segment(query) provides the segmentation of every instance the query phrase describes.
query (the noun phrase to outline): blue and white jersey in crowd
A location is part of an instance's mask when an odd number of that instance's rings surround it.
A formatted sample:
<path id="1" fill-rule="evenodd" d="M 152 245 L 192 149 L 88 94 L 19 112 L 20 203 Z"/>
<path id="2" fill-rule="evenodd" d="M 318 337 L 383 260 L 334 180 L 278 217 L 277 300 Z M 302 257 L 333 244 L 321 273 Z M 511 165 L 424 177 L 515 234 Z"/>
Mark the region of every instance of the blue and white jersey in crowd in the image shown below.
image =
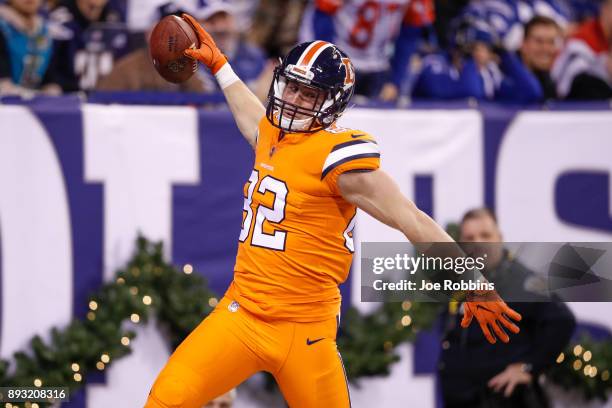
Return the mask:
<path id="1" fill-rule="evenodd" d="M 482 80 L 475 63 L 471 58 L 466 59 L 461 68 L 453 65 L 451 56 L 445 53 L 435 53 L 427 55 L 423 58 L 421 71 L 417 78 L 413 88 L 413 96 L 417 98 L 422 98 L 444 100 L 460 99 L 472 97 L 478 99 L 486 99 Z"/>
<path id="2" fill-rule="evenodd" d="M 472 98 L 484 100 L 523 104 L 539 102 L 543 96 L 542 88 L 535 76 L 524 67 L 515 53 L 502 52 L 500 64 L 492 62 L 483 67 L 478 67 L 471 57 L 465 57 L 460 64 L 454 64 L 450 55 L 443 53 L 428 55 L 423 60 L 423 66 L 413 89 L 413 96 L 441 100 Z"/>
<path id="3" fill-rule="evenodd" d="M 58 81 L 66 93 L 81 90 L 90 90 L 95 87 L 99 77 L 109 74 L 113 67 L 114 61 L 128 52 L 128 31 L 123 21 L 124 17 L 119 10 L 114 10 L 108 2 L 104 8 L 98 21 L 94 22 L 89 21 L 81 12 L 74 2 L 68 1 L 62 1 L 59 6 L 50 13 L 50 28 L 57 45 L 56 49 L 58 61 Z"/>
<path id="4" fill-rule="evenodd" d="M 332 13 L 323 13 L 315 7 L 315 2 L 310 2 L 304 13 L 300 35 L 300 41 L 323 40 L 332 42 L 349 55 L 357 70 L 366 73 L 385 71 L 389 69 L 394 40 L 398 35 L 405 15 L 411 0 L 346 0 L 338 3 L 342 5 Z"/>
<path id="5" fill-rule="evenodd" d="M 522 0 L 518 1 L 510 0 L 472 0 L 469 5 L 465 7 L 461 14 L 460 18 L 474 21 L 483 20 L 489 23 L 501 40 L 501 44 L 508 50 L 516 50 L 519 48 L 523 38 L 523 25 L 536 16 L 544 16 L 552 18 L 563 28 L 567 26 L 571 17 L 571 11 L 566 4 L 556 0 Z"/>

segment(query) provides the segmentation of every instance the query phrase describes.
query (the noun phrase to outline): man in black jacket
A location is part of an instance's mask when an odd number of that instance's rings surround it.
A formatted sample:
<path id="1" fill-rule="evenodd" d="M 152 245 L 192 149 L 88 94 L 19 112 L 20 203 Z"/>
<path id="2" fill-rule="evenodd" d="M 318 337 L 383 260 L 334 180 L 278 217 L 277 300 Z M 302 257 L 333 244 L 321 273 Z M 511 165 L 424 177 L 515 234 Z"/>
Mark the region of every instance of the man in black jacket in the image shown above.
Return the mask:
<path id="1" fill-rule="evenodd" d="M 544 298 L 536 293 L 541 282 L 535 274 L 519 262 L 501 245 L 487 245 L 487 267 L 483 275 L 496 284 L 496 288 L 511 293 L 516 298 L 534 300 L 529 302 L 508 304 L 522 315 L 521 331 L 510 343 L 492 345 L 484 340 L 475 327 L 463 331 L 460 326 L 462 307 L 451 303 L 448 312 L 443 315 L 445 330 L 439 367 L 443 396 L 446 408 L 465 407 L 475 408 L 482 407 L 546 407 L 548 403 L 537 381 L 539 374 L 553 363 L 570 339 L 575 326 L 574 316 L 564 303 Z M 487 209 L 478 209 L 467 212 L 460 225 L 460 242 L 501 243 L 502 237 L 493 213 Z M 472 367 L 467 372 L 464 367 Z"/>
<path id="2" fill-rule="evenodd" d="M 556 21 L 548 17 L 542 16 L 535 16 L 524 26 L 524 38 L 520 50 L 520 56 L 523 63 L 536 77 L 542 86 L 543 96 L 545 100 L 553 99 L 557 98 L 556 86 L 551 77 L 551 71 L 563 39 L 563 33 Z"/>

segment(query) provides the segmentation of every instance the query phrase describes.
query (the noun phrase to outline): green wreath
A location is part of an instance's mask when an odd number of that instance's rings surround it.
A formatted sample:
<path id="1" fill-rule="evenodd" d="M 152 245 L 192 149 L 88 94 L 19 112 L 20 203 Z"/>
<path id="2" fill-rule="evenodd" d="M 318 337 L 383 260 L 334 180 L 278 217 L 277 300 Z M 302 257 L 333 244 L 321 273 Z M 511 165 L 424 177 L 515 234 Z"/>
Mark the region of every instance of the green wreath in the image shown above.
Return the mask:
<path id="1" fill-rule="evenodd" d="M 85 319 L 75 319 L 64 329 L 52 328 L 49 342 L 45 343 L 40 336 L 33 336 L 28 351 L 15 352 L 12 370 L 8 361 L 0 359 L 0 386 L 23 387 L 64 386 L 69 388 L 71 394 L 83 386 L 89 373 L 104 370 L 115 360 L 131 353 L 130 344 L 136 333 L 124 328 L 126 322 L 146 322 L 154 313 L 173 350 L 211 311 L 219 299 L 209 290 L 203 277 L 194 273 L 191 265 L 185 265 L 181 271 L 164 261 L 161 243 L 152 243 L 140 236 L 136 244 L 136 252 L 125 268 L 119 271 L 114 281 L 105 284 L 90 298 L 89 309 Z M 395 347 L 402 343 L 414 341 L 419 331 L 433 325 L 441 306 L 433 303 L 413 303 L 406 301 L 401 303 L 384 303 L 374 313 L 365 315 L 352 308 L 343 316 L 341 330 L 337 343 L 343 357 L 349 379 L 355 381 L 363 377 L 388 374 L 393 363 L 400 360 Z M 581 341 L 580 349 L 573 344 L 557 359 L 558 364 L 550 370 L 550 379 L 566 388 L 581 390 L 586 399 L 598 397 L 604 400 L 612 387 L 609 370 L 612 365 L 612 342 L 594 342 L 586 338 Z M 46 407 L 50 403 L 25 403 L 26 408 Z"/>
<path id="2" fill-rule="evenodd" d="M 85 319 L 75 319 L 64 329 L 51 329 L 50 342 L 45 343 L 39 335 L 30 340 L 30 351 L 14 353 L 14 369 L 9 373 L 9 363 L 4 360 L 0 361 L 0 382 L 1 386 L 22 387 L 59 386 L 70 387 L 70 394 L 83 386 L 89 373 L 104 370 L 115 360 L 131 353 L 130 344 L 136 333 L 124 328 L 124 323 L 130 321 L 134 323 L 145 322 L 154 314 L 168 336 L 171 347 L 176 348 L 180 343 L 215 306 L 217 300 L 214 294 L 208 289 L 204 279 L 193 271 L 192 266 L 186 265 L 181 272 L 164 261 L 161 244 L 152 244 L 143 237 L 137 239 L 137 251 L 126 267 L 118 272 L 114 281 L 105 284 L 90 298 L 88 311 Z M 47 403 L 27 404 L 33 408 L 49 406 Z"/>

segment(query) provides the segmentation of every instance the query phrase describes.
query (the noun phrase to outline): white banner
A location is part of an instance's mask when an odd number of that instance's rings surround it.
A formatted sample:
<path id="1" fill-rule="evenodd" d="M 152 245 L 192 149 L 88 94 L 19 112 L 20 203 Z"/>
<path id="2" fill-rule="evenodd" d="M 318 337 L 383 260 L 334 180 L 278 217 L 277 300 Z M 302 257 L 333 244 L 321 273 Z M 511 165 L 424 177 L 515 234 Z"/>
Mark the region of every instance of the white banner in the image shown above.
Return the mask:
<path id="1" fill-rule="evenodd" d="M 0 355 L 5 358 L 26 347 L 33 334 L 46 334 L 53 325 L 63 326 L 72 318 L 74 291 L 75 230 L 89 230 L 70 217 L 75 206 L 84 208 L 95 203 L 71 197 L 76 181 L 86 185 L 102 185 L 99 237 L 103 271 L 97 271 L 108 281 L 130 256 L 134 239 L 138 231 L 153 239 L 162 239 L 169 257 L 186 245 L 172 245 L 206 238 L 208 247 L 237 238 L 237 230 L 217 231 L 212 239 L 208 230 L 196 231 L 196 236 L 181 233 L 173 220 L 185 219 L 200 226 L 198 217 L 213 219 L 225 208 L 223 200 L 241 200 L 240 189 L 248 174 L 235 171 L 236 165 L 253 159 L 250 149 L 237 150 L 228 134 L 235 131 L 235 125 L 217 113 L 204 113 L 191 108 L 139 107 L 87 105 L 74 114 L 74 122 L 82 121 L 82 129 L 66 135 L 49 114 L 42 119 L 26 107 L 0 106 L 0 253 L 2 278 Z M 486 116 L 475 110 L 434 110 L 414 111 L 353 109 L 342 118 L 341 124 L 371 133 L 381 146 L 382 168 L 393 177 L 406 197 L 422 201 L 440 224 L 458 221 L 466 210 L 485 205 L 487 190 L 494 199 L 505 241 L 612 241 L 612 187 L 609 175 L 612 171 L 612 115 L 608 112 L 525 112 L 513 119 L 504 134 L 486 135 Z M 170 352 L 153 326 L 139 328 L 133 355 L 113 364 L 106 374 L 106 383 L 88 385 L 87 407 L 137 407 L 145 401 L 149 387 Z M 392 377 L 362 380 L 360 389 L 352 390 L 354 407 L 434 407 L 434 375 L 413 376 L 412 345 L 400 349 L 403 359 L 393 368 Z M 357 241 L 405 241 L 404 236 L 359 212 L 356 234 Z M 573 304 L 577 316 L 612 328 L 612 315 L 595 312 L 608 306 Z M 352 277 L 352 302 L 364 311 L 376 306 L 360 303 L 359 262 L 355 262 Z M 177 185 L 194 188 L 182 196 L 183 213 L 178 216 L 173 206 Z M 82 144 L 82 157 L 71 157 L 61 137 Z M 231 263 L 234 256 L 224 249 L 206 252 Z M 239 395 L 238 408 L 261 406 Z M 222 201 L 208 200 L 206 195 L 224 193 Z M 491 140 L 500 140 L 499 149 L 491 149 Z M 83 174 L 66 174 L 74 169 L 82 169 Z M 225 138 L 214 145 L 212 138 Z M 205 167 L 215 158 L 210 171 Z M 212 229 L 215 223 L 202 223 Z M 240 222 L 239 207 L 235 219 Z"/>

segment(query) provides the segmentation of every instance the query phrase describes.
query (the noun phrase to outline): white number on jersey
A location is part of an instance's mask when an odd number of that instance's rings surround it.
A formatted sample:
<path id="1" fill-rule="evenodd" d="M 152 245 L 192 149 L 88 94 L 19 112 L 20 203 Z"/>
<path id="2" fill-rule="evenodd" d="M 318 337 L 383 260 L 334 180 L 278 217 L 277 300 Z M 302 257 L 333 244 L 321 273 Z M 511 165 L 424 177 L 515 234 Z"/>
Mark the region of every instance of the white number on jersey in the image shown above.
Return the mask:
<path id="1" fill-rule="evenodd" d="M 242 228 L 239 237 L 239 242 L 244 242 L 248 236 L 252 221 L 253 213 L 251 206 L 253 192 L 257 183 L 258 179 L 258 172 L 255 170 L 253 170 L 248 180 L 249 186 L 248 185 L 247 195 L 244 200 L 243 209 L 246 213 L 244 216 Z"/>
<path id="2" fill-rule="evenodd" d="M 274 193 L 274 200 L 272 208 L 260 204 L 257 209 L 255 219 L 255 224 L 251 240 L 251 245 L 266 248 L 284 251 L 287 231 L 280 230 L 276 230 L 272 233 L 268 234 L 263 231 L 263 225 L 266 220 L 270 222 L 279 223 L 283 221 L 285 217 L 286 198 L 288 193 L 288 188 L 284 182 L 268 175 L 261 180 L 257 189 L 259 193 L 264 194 L 268 191 Z M 243 243 L 248 237 L 252 222 L 253 215 L 252 204 L 252 197 L 259 178 L 258 170 L 253 170 L 249 179 L 249 185 L 247 191 L 247 197 L 245 197 L 243 209 L 246 213 L 239 239 Z"/>

